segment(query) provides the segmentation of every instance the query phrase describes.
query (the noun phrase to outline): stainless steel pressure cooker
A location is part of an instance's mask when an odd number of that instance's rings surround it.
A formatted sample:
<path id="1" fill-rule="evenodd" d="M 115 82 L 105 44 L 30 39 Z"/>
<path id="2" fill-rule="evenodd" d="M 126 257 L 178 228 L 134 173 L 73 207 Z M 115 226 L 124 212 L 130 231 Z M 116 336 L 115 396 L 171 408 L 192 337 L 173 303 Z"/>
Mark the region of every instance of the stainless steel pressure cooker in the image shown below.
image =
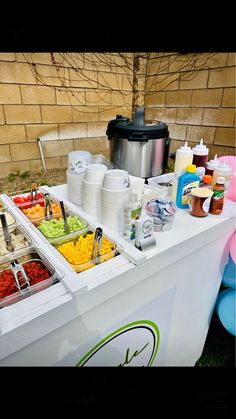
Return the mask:
<path id="1" fill-rule="evenodd" d="M 106 133 L 110 142 L 110 159 L 119 169 L 123 169 L 128 171 L 130 175 L 146 178 L 157 176 L 163 173 L 167 164 L 170 140 L 167 124 L 159 121 L 151 122 L 144 122 L 144 108 L 140 107 L 136 111 L 134 119 L 130 121 L 129 119 L 118 114 L 115 119 L 111 120 L 108 124 Z"/>

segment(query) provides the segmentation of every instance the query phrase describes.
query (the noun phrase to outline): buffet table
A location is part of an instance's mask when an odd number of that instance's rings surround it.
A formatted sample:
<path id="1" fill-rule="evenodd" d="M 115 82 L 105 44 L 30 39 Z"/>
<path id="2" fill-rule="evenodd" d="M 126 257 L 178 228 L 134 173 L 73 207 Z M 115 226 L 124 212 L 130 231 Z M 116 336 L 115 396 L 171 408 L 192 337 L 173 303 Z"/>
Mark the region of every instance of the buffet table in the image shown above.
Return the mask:
<path id="1" fill-rule="evenodd" d="M 105 234 L 118 245 L 119 255 L 86 271 L 77 274 L 63 257 L 24 216 L 18 208 L 11 206 L 11 200 L 5 195 L 1 195 L 2 199 L 35 242 L 57 268 L 59 273 L 59 282 L 19 302 L 0 309 L 0 366 L 21 365 L 60 366 L 194 366 L 201 355 L 204 345 L 228 255 L 228 242 L 235 229 L 235 203 L 227 200 L 223 214 L 219 216 L 208 215 L 205 219 L 192 217 L 187 210 L 177 210 L 172 230 L 155 233 L 156 246 L 142 252 L 124 240 L 116 233 L 82 210 L 67 199 L 67 184 L 54 187 L 43 187 L 47 192 L 61 200 L 77 214 L 86 219 L 92 228 L 102 227 Z"/>

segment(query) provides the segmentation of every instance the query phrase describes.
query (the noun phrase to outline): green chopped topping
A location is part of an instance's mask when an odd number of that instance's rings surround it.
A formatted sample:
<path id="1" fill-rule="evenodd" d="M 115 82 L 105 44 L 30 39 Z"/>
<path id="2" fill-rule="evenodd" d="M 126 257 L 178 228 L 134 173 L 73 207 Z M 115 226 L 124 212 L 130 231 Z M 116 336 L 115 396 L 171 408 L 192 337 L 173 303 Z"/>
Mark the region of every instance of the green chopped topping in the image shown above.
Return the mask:
<path id="1" fill-rule="evenodd" d="M 61 237 L 67 234 L 64 227 L 64 222 L 62 218 L 56 218 L 58 219 L 43 220 L 38 227 L 40 231 L 44 234 L 44 236 L 49 238 L 54 237 Z M 80 230 L 86 227 L 85 223 L 84 222 L 80 220 L 78 216 L 68 216 L 67 219 L 70 230 L 70 232 L 74 232 L 78 230 Z"/>

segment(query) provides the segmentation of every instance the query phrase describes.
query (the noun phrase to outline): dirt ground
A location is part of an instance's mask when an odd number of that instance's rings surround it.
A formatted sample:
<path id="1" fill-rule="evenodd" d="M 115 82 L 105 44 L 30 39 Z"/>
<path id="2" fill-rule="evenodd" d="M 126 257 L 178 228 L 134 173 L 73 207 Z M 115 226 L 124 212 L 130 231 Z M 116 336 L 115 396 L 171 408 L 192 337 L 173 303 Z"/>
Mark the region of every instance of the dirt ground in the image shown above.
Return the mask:
<path id="1" fill-rule="evenodd" d="M 0 179 L 0 193 L 5 193 L 7 194 L 13 192 L 17 192 L 25 190 L 30 189 L 31 184 L 32 180 L 36 182 L 38 186 L 46 185 L 50 186 L 54 186 L 60 184 L 66 183 L 66 169 L 52 169 L 52 170 L 32 172 L 27 171 L 25 172 L 12 172 L 7 176 Z"/>
<path id="2" fill-rule="evenodd" d="M 44 170 L 32 172 L 28 171 L 22 172 L 18 171 L 10 173 L 9 175 L 0 179 L 0 193 L 7 193 L 18 192 L 30 189 L 32 180 L 36 182 L 38 186 L 46 185 L 51 186 L 55 186 L 59 184 L 63 184 L 67 182 L 66 175 L 66 169 L 48 169 L 45 173 Z M 173 160 L 169 159 L 168 165 L 165 171 L 167 173 L 173 171 Z"/>

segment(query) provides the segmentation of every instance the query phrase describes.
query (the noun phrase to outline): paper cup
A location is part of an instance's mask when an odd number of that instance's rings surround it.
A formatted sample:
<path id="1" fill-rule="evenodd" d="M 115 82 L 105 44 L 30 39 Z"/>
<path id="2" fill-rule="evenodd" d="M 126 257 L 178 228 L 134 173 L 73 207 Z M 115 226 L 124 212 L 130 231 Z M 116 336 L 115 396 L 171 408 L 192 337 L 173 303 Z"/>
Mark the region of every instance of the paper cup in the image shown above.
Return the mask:
<path id="1" fill-rule="evenodd" d="M 118 169 L 114 169 L 110 170 L 107 170 L 107 171 L 104 176 L 103 184 L 103 188 L 113 190 L 124 190 L 130 188 L 130 179 L 127 171 Z"/>
<path id="2" fill-rule="evenodd" d="M 96 183 L 102 183 L 104 178 L 105 172 L 107 171 L 107 167 L 105 165 L 99 164 L 89 164 L 86 168 L 84 179 L 89 182 Z"/>
<path id="3" fill-rule="evenodd" d="M 104 225 L 121 234 L 122 234 L 123 228 L 123 208 L 114 208 L 110 209 L 108 208 L 104 209 L 102 206 L 101 211 L 101 221 Z"/>
<path id="4" fill-rule="evenodd" d="M 101 197 L 102 201 L 107 202 L 115 203 L 118 202 L 123 202 L 123 200 L 128 199 L 131 192 L 131 187 L 127 189 L 121 190 L 114 190 L 106 189 L 102 187 L 101 190 Z"/>

